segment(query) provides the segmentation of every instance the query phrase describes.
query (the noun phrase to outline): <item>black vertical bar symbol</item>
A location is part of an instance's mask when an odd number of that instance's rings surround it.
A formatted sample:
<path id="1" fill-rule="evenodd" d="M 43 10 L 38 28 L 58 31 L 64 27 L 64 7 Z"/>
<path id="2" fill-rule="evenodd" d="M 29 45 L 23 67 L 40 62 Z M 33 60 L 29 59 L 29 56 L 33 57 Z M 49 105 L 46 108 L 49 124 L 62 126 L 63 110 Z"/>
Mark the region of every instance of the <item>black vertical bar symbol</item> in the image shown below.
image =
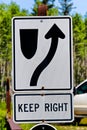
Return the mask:
<path id="1" fill-rule="evenodd" d="M 25 58 L 30 59 L 35 55 L 37 49 L 38 35 L 38 29 L 20 29 L 20 42 L 21 50 L 23 54 L 25 57 Z"/>

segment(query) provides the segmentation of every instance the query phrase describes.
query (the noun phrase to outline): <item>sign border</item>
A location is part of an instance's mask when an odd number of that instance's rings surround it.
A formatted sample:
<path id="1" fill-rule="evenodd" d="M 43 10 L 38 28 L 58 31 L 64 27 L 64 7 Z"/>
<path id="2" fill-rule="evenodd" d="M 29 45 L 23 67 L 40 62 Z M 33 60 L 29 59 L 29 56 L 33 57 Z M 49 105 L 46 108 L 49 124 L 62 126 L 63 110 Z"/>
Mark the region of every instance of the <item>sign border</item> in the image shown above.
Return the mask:
<path id="1" fill-rule="evenodd" d="M 32 130 L 37 127 L 40 126 L 44 127 L 42 126 L 48 126 L 54 129 L 54 130 L 58 130 L 53 126 L 49 124 L 43 123 L 41 124 L 37 124 L 33 126 L 30 130 Z"/>
<path id="2" fill-rule="evenodd" d="M 69 49 L 70 53 L 69 52 L 70 55 L 70 87 L 69 88 L 65 88 L 59 89 L 61 88 L 57 89 L 49 89 L 51 88 L 47 89 L 43 89 L 47 91 L 52 90 L 72 90 L 73 88 L 73 79 L 72 81 L 73 73 L 72 69 L 73 71 L 72 67 L 73 69 L 72 64 L 73 60 L 72 59 L 72 54 L 73 56 L 72 51 L 72 36 L 71 38 L 72 32 L 72 24 L 71 26 L 72 20 L 70 16 L 36 16 L 34 17 L 14 17 L 12 20 L 12 38 L 13 48 L 12 46 L 13 54 L 13 90 L 17 92 L 17 91 L 21 92 L 19 91 L 34 91 L 43 90 L 41 89 L 34 89 L 36 88 L 32 89 L 33 88 L 27 89 L 17 89 L 16 84 L 16 77 L 15 79 L 16 74 L 15 59 L 15 20 L 27 20 L 31 19 L 29 20 L 40 19 L 69 19 L 69 30 L 70 34 L 69 38 L 70 44 L 69 45 L 70 51 Z"/>
<path id="3" fill-rule="evenodd" d="M 50 123 L 54 123 L 59 122 L 57 123 L 62 122 L 72 122 L 72 121 L 74 117 L 73 110 L 73 95 L 70 93 L 56 93 L 58 94 L 54 93 L 48 93 L 44 95 L 69 95 L 70 97 L 71 103 L 70 101 L 71 107 L 71 118 L 69 119 L 58 119 L 52 120 L 54 119 L 50 119 L 44 120 Z M 42 121 L 43 123 L 43 119 L 41 120 L 42 119 L 30 120 L 17 120 L 16 117 L 16 96 L 33 96 L 31 97 L 39 95 L 40 96 L 42 95 L 40 94 L 21 94 L 23 93 L 19 94 L 17 93 L 15 94 L 14 95 L 14 103 L 13 107 L 14 109 L 13 118 L 16 123 L 24 123 L 22 122 L 26 123 L 24 122 L 28 123 L 26 122 L 30 123 L 28 122 L 33 123 L 41 122 Z"/>

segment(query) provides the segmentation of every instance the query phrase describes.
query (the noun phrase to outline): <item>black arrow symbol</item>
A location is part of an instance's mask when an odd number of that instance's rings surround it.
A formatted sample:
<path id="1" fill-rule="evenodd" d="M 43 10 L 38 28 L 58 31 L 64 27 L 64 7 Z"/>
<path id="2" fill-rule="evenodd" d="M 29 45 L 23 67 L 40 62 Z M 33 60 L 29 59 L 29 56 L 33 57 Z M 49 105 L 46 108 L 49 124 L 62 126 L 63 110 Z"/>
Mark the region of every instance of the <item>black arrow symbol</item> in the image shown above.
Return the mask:
<path id="1" fill-rule="evenodd" d="M 52 40 L 51 41 L 51 45 L 48 53 L 44 60 L 41 62 L 35 70 L 31 78 L 30 85 L 31 86 L 36 86 L 37 84 L 38 79 L 42 71 L 46 68 L 53 58 L 57 49 L 58 43 L 58 38 L 60 38 L 64 39 L 65 37 L 64 33 L 60 30 L 56 24 L 55 23 L 47 33 L 45 36 L 46 40 L 47 39 L 51 38 Z"/>

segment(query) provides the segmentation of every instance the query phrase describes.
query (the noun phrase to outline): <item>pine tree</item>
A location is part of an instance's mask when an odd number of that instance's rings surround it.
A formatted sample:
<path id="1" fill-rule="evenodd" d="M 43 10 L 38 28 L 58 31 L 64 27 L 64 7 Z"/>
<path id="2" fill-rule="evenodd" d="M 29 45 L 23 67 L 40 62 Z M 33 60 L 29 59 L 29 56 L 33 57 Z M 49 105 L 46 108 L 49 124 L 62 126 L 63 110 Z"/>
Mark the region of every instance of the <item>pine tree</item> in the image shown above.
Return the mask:
<path id="1" fill-rule="evenodd" d="M 52 8 L 54 5 L 54 1 L 56 0 L 42 0 L 42 4 L 44 4 L 48 6 L 48 9 Z"/>
<path id="2" fill-rule="evenodd" d="M 54 4 L 55 0 L 34 0 L 35 3 L 33 8 L 32 11 L 31 15 L 35 15 L 34 16 L 38 15 L 38 6 L 40 5 L 44 5 L 42 4 L 47 5 L 48 10 L 52 9 L 54 6 Z"/>
<path id="3" fill-rule="evenodd" d="M 61 11 L 59 11 L 61 15 L 69 15 L 71 11 L 74 7 L 73 6 L 72 0 L 58 0 L 60 4 L 61 7 L 57 8 Z"/>

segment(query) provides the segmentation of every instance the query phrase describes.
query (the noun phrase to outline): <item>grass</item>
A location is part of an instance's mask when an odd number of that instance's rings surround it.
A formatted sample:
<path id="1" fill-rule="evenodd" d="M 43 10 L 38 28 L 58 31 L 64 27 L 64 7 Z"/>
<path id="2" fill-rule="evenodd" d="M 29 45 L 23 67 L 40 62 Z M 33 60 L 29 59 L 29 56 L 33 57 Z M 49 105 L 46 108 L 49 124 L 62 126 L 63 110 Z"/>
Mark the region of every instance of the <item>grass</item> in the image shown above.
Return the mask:
<path id="1" fill-rule="evenodd" d="M 80 126 L 74 126 L 71 124 L 58 124 L 56 123 L 57 124 L 52 124 L 52 126 L 53 126 L 58 130 L 87 130 L 87 118 L 83 118 L 80 123 Z M 29 123 L 31 124 L 22 124 L 20 125 L 23 130 L 29 130 L 35 125 L 37 124 L 33 124 Z"/>
<path id="2" fill-rule="evenodd" d="M 87 130 L 87 118 L 85 118 L 81 120 L 80 125 L 81 126 L 74 126 L 71 124 L 52 124 L 52 126 L 53 126 L 58 130 Z M 29 130 L 35 125 L 37 124 L 33 124 L 29 123 L 31 124 L 22 124 L 20 125 L 23 130 Z"/>
<path id="3" fill-rule="evenodd" d="M 87 126 L 79 126 L 65 125 L 54 124 L 51 126 L 53 126 L 58 130 L 87 130 Z M 21 125 L 21 128 L 24 130 L 28 130 L 34 126 L 34 124 L 23 124 L 25 125 Z"/>
<path id="4" fill-rule="evenodd" d="M 64 124 L 66 125 L 62 124 L 52 124 L 52 126 L 53 126 L 58 130 L 87 130 L 87 118 L 85 118 L 81 120 L 80 125 L 81 126 L 74 126 L 71 124 L 72 125 Z M 5 130 L 7 129 L 3 126 L 5 126 L 5 122 L 6 110 L 6 105 L 4 100 L 4 102 L 0 101 L 0 130 Z M 35 125 L 37 124 L 35 124 L 29 123 L 31 124 L 27 123 L 29 124 L 26 123 L 24 124 L 20 124 L 20 125 L 22 129 L 23 130 L 29 130 Z"/>
<path id="5" fill-rule="evenodd" d="M 87 127 L 83 127 L 79 126 L 80 127 L 74 126 L 54 126 L 58 129 L 56 130 L 87 130 Z"/>
<path id="6" fill-rule="evenodd" d="M 6 130 L 5 125 L 6 121 L 5 123 L 6 110 L 6 106 L 5 102 L 1 101 L 0 102 L 0 130 Z"/>
<path id="7" fill-rule="evenodd" d="M 84 125 L 80 126 L 76 126 L 70 125 L 56 124 L 52 124 L 52 126 L 53 126 L 58 130 L 87 130 L 87 126 L 82 126 Z M 36 124 L 21 124 L 21 128 L 24 130 L 30 130 L 30 128 L 31 128 Z M 87 120 L 87 119 L 86 118 L 86 120 Z"/>

